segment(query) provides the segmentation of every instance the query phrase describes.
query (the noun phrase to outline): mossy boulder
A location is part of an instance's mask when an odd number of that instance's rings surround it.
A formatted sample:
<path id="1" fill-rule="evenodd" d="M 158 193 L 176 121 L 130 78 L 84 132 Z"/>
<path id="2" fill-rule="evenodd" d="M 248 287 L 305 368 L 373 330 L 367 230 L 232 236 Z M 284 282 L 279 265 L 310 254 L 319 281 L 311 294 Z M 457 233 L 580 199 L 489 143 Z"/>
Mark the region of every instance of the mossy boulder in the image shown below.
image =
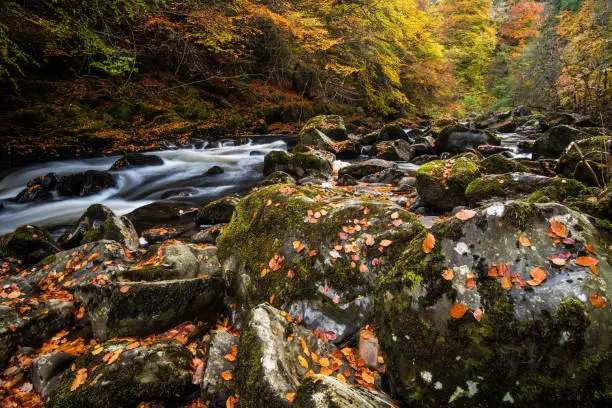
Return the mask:
<path id="1" fill-rule="evenodd" d="M 601 220 L 605 220 L 609 223 L 612 218 L 612 185 L 599 194 L 573 201 L 568 204 L 569 207 L 573 209 L 592 216 Z"/>
<path id="2" fill-rule="evenodd" d="M 78 408 L 82 407 L 103 408 L 114 406 L 128 407 L 138 405 L 141 401 L 160 402 L 176 401 L 178 397 L 189 393 L 194 389 L 190 367 L 193 356 L 187 348 L 178 343 L 159 341 L 149 345 L 127 350 L 126 346 L 131 342 L 108 342 L 101 344 L 102 351 L 94 355 L 92 349 L 74 362 L 74 370 L 67 369 L 46 405 L 51 408 Z M 86 370 L 87 376 L 85 382 L 74 390 L 70 390 L 79 370 Z M 115 353 L 120 349 L 124 349 L 113 362 L 108 364 L 102 360 L 107 353 Z"/>
<path id="3" fill-rule="evenodd" d="M 533 148 L 533 153 L 535 158 L 543 157 L 548 158 L 555 158 L 559 157 L 571 142 L 580 140 L 589 136 L 585 133 L 568 125 L 558 125 L 547 130 L 544 135 L 538 138 L 535 142 Z"/>
<path id="4" fill-rule="evenodd" d="M 309 119 L 302 129 L 300 135 L 300 141 L 307 145 L 311 145 L 306 140 L 307 135 L 315 131 L 321 132 L 326 136 L 336 141 L 345 141 L 348 137 L 348 133 L 343 118 L 337 115 L 321 115 Z"/>
<path id="5" fill-rule="evenodd" d="M 109 170 L 119 170 L 133 167 L 154 166 L 158 166 L 163 165 L 164 161 L 159 156 L 148 154 L 134 153 L 132 152 L 124 154 L 121 158 L 114 162 Z"/>
<path id="6" fill-rule="evenodd" d="M 33 264 L 43 259 L 48 256 L 60 251 L 60 249 L 47 232 L 37 227 L 29 225 L 25 225 L 17 228 L 14 232 L 4 235 L 0 240 L 0 258 L 15 258 L 21 260 L 26 264 Z"/>
<path id="7" fill-rule="evenodd" d="M 280 171 L 285 172 L 299 179 L 308 176 L 313 176 L 317 177 L 322 176 L 331 176 L 332 170 L 332 163 L 335 158 L 332 154 L 315 151 L 288 153 L 284 151 L 272 151 L 265 156 L 264 161 L 264 174 L 268 175 L 274 172 Z"/>
<path id="8" fill-rule="evenodd" d="M 471 130 L 462 125 L 456 124 L 447 126 L 441 130 L 436 139 L 436 145 L 439 153 L 444 152 L 449 152 L 455 154 L 461 153 L 476 149 L 482 145 L 501 145 L 501 140 L 490 131 Z"/>
<path id="9" fill-rule="evenodd" d="M 339 177 L 346 175 L 348 175 L 358 180 L 366 176 L 377 173 L 384 170 L 389 169 L 395 169 L 399 166 L 394 162 L 385 160 L 377 159 L 371 159 L 358 163 L 354 164 L 341 168 L 338 172 Z"/>
<path id="10" fill-rule="evenodd" d="M 549 197 L 548 201 L 556 200 L 561 201 L 570 196 L 575 196 L 585 191 L 586 187 L 581 183 L 572 179 L 551 178 L 543 176 L 526 173 L 509 173 L 507 174 L 501 174 L 487 175 L 471 182 L 467 187 L 465 192 L 467 200 L 472 204 L 493 199 L 497 199 L 520 198 L 532 193 L 538 192 L 540 198 Z M 538 201 L 534 197 L 534 201 Z"/>
<path id="11" fill-rule="evenodd" d="M 611 393 L 612 375 L 609 369 L 612 359 L 612 317 L 609 305 L 599 309 L 593 305 L 594 295 L 610 299 L 610 282 L 612 271 L 607 244 L 585 216 L 559 204 L 532 204 L 516 202 L 509 204 L 497 203 L 479 211 L 475 217 L 464 222 L 454 217 L 434 226 L 431 232 L 436 238 L 435 247 L 426 255 L 419 244 L 407 249 L 402 259 L 380 284 L 377 298 L 376 329 L 393 387 L 407 406 L 498 406 L 513 402 L 517 406 L 603 406 L 608 404 Z M 599 274 L 577 264 L 577 256 L 590 256 L 585 244 L 590 244 L 597 253 Z M 568 239 L 555 246 L 548 232 L 553 218 L 565 226 Z M 546 273 L 546 279 L 526 284 L 532 277 L 529 271 L 538 266 Z M 489 276 L 498 269 L 511 283 L 506 291 L 501 284 L 502 278 Z M 518 240 L 522 234 L 530 240 L 531 247 L 520 245 Z M 550 257 L 566 260 L 563 267 L 554 266 Z M 490 268 L 504 262 L 508 268 L 497 267 L 490 273 Z"/>
<path id="12" fill-rule="evenodd" d="M 608 136 L 601 136 L 580 140 L 575 142 L 576 146 L 578 147 L 597 176 L 599 183 L 604 186 L 606 180 L 612 180 L 612 137 Z M 575 147 L 569 146 L 563 152 L 560 157 L 556 170 L 559 174 L 568 177 L 572 177 L 592 186 L 596 184 L 593 175 L 584 164 L 581 155 Z"/>
<path id="13" fill-rule="evenodd" d="M 391 161 L 410 161 L 414 156 L 414 150 L 410 144 L 406 140 L 398 139 L 398 140 L 378 142 L 376 145 L 377 152 L 376 157 L 379 159 Z"/>
<path id="14" fill-rule="evenodd" d="M 392 401 L 380 394 L 369 393 L 365 388 L 355 387 L 330 376 L 316 375 L 308 379 L 299 387 L 292 406 L 298 408 L 351 408 L 355 407 L 368 408 L 389 408 L 397 406 Z"/>
<path id="15" fill-rule="evenodd" d="M 75 196 L 85 196 L 95 194 L 107 188 L 115 187 L 116 183 L 111 173 L 94 170 L 87 170 L 87 171 L 60 177 L 57 183 L 57 191 L 60 196 L 66 196 L 70 197 Z"/>
<path id="16" fill-rule="evenodd" d="M 49 200 L 53 198 L 53 191 L 55 190 L 57 183 L 57 175 L 54 173 L 50 173 L 28 181 L 27 187 L 23 190 L 15 197 L 15 202 L 24 203 Z"/>
<path id="17" fill-rule="evenodd" d="M 294 177 L 287 173 L 281 171 L 277 171 L 267 175 L 265 179 L 257 183 L 257 186 L 262 187 L 277 184 L 296 184 L 297 182 Z"/>
<path id="18" fill-rule="evenodd" d="M 439 160 L 428 162 L 419 168 L 416 175 L 416 187 L 419 195 L 425 204 L 434 208 L 441 209 L 451 209 L 456 206 L 465 205 L 467 201 L 465 194 L 465 190 L 469 183 L 478 178 L 481 174 L 481 170 L 479 166 L 476 162 L 465 157 L 455 158 L 457 159 L 443 160 Z"/>
<path id="19" fill-rule="evenodd" d="M 361 154 L 362 147 L 361 143 L 357 140 L 353 139 L 348 139 L 341 142 L 335 142 L 328 150 L 332 152 L 337 158 L 342 159 L 347 159 L 359 157 Z"/>
<path id="20" fill-rule="evenodd" d="M 500 154 L 494 154 L 489 156 L 482 161 L 480 165 L 484 173 L 489 174 L 501 174 L 519 172 L 527 173 L 531 170 L 526 166 L 520 163 L 515 160 L 510 159 Z"/>
<path id="21" fill-rule="evenodd" d="M 312 356 L 318 357 L 317 361 L 323 358 L 331 358 L 335 349 L 331 343 L 316 337 L 313 333 L 294 323 L 289 315 L 269 305 L 261 304 L 252 310 L 241 333 L 235 374 L 237 390 L 240 396 L 240 407 L 289 407 L 292 403 L 286 398 L 287 394 L 296 393 L 308 370 L 317 366 Z M 338 372 L 354 373 L 353 369 L 344 360 L 340 360 Z M 292 340 L 287 339 L 291 336 Z"/>
<path id="22" fill-rule="evenodd" d="M 195 221 L 197 225 L 212 225 L 229 222 L 232 216 L 234 209 L 240 199 L 236 196 L 228 196 L 211 202 L 207 204 L 199 210 Z"/>
<path id="23" fill-rule="evenodd" d="M 55 389 L 62 375 L 71 365 L 77 357 L 73 355 L 63 352 L 52 352 L 43 355 L 32 360 L 30 368 L 30 376 L 32 385 L 43 401 L 49 397 Z"/>
<path id="24" fill-rule="evenodd" d="M 424 228 L 413 215 L 386 201 L 377 201 L 352 197 L 342 191 L 311 187 L 299 187 L 283 185 L 267 187 L 249 194 L 237 206 L 231 221 L 217 240 L 219 258 L 223 264 L 231 295 L 236 301 L 238 312 L 246 313 L 253 306 L 275 297 L 275 303 L 289 309 L 293 303 L 311 301 L 305 311 L 327 316 L 327 319 L 315 319 L 312 327 L 324 331 L 336 329 L 338 320 L 353 321 L 353 325 L 343 325 L 343 332 L 337 334 L 339 338 L 348 335 L 362 316 L 368 314 L 372 290 L 385 271 L 399 260 L 401 246 Z M 389 242 L 393 243 L 390 247 L 380 246 Z M 310 318 L 308 314 L 303 316 L 305 321 Z M 391 217 L 394 213 L 397 218 L 395 222 Z"/>
<path id="25" fill-rule="evenodd" d="M 109 207 L 99 204 L 94 204 L 89 207 L 80 218 L 75 226 L 61 237 L 58 242 L 64 249 L 68 249 L 88 243 L 104 240 L 111 240 L 119 242 L 125 246 L 128 250 L 136 250 L 139 246 L 138 239 L 138 235 L 131 221 L 125 217 L 116 216 Z"/>
<path id="26" fill-rule="evenodd" d="M 382 129 L 380 130 L 378 140 L 383 141 L 390 141 L 398 139 L 406 139 L 406 133 L 401 125 L 396 123 L 391 123 L 393 124 L 388 124 L 384 125 Z"/>

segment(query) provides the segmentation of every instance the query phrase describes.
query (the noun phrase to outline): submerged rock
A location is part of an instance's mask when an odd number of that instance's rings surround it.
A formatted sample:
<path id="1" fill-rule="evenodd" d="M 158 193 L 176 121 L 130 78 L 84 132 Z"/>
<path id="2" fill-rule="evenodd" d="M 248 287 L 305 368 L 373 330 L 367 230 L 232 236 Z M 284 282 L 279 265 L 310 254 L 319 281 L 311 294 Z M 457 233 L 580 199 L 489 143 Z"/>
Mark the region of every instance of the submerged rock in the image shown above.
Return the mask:
<path id="1" fill-rule="evenodd" d="M 612 382 L 611 365 L 612 326 L 609 306 L 602 307 L 599 296 L 610 299 L 609 281 L 612 275 L 608 252 L 597 231 L 585 216 L 558 204 L 531 204 L 517 202 L 508 204 L 497 203 L 479 211 L 475 217 L 464 222 L 454 217 L 434 226 L 432 230 L 436 243 L 431 253 L 426 255 L 419 244 L 406 251 L 403 260 L 380 284 L 377 300 L 377 333 L 395 390 L 407 405 L 434 406 L 500 406 L 505 401 L 514 401 L 517 406 L 542 406 L 553 403 L 565 406 L 604 406 Z M 587 251 L 586 244 L 592 245 L 598 261 L 598 274 L 578 264 L 578 256 L 594 256 Z M 553 229 L 566 237 L 556 247 L 548 233 L 553 218 L 566 228 Z M 529 247 L 518 243 L 521 234 L 530 240 Z M 537 266 L 543 271 L 534 275 L 531 271 Z"/>
<path id="2" fill-rule="evenodd" d="M 164 161 L 159 157 L 154 155 L 150 155 L 138 153 L 125 153 L 121 158 L 114 162 L 109 170 L 119 170 L 133 167 L 152 166 L 158 166 L 163 165 Z"/>
<path id="3" fill-rule="evenodd" d="M 57 185 L 57 175 L 54 173 L 50 173 L 28 181 L 27 188 L 22 191 L 15 197 L 15 202 L 24 203 L 49 200 L 53 198 L 53 192 Z"/>
<path id="4" fill-rule="evenodd" d="M 115 180 L 110 173 L 94 170 L 89 170 L 84 172 L 83 172 L 61 177 L 57 183 L 57 191 L 60 196 L 66 196 L 70 197 L 75 196 L 85 196 L 95 194 L 107 188 L 114 187 L 116 186 Z"/>

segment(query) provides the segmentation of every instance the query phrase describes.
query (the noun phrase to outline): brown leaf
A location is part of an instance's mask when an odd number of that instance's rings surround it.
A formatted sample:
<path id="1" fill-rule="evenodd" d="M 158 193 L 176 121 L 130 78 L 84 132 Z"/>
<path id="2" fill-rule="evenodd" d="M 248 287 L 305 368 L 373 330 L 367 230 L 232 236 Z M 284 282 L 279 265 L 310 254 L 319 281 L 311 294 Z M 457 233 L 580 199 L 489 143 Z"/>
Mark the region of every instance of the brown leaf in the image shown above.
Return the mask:
<path id="1" fill-rule="evenodd" d="M 477 215 L 477 211 L 466 209 L 464 209 L 455 214 L 456 218 L 457 218 L 464 221 L 472 218 Z"/>
<path id="2" fill-rule="evenodd" d="M 588 257 L 582 256 L 576 259 L 576 264 L 580 266 L 588 267 L 596 265 L 600 262 L 596 259 L 592 257 Z"/>
<path id="3" fill-rule="evenodd" d="M 557 236 L 562 238 L 566 238 L 567 236 L 567 231 L 565 227 L 561 222 L 554 218 L 550 220 L 550 227 L 552 232 Z"/>
<path id="4" fill-rule="evenodd" d="M 480 308 L 478 308 L 474 310 L 473 315 L 475 319 L 476 320 L 480 322 L 484 314 L 483 310 Z"/>
<path id="5" fill-rule="evenodd" d="M 435 238 L 431 233 L 427 233 L 427 235 L 424 240 L 422 246 L 423 252 L 427 254 L 431 252 L 432 251 L 434 247 L 436 242 Z"/>
<path id="6" fill-rule="evenodd" d="M 129 290 L 130 292 L 131 286 L 129 285 L 125 285 L 121 287 L 120 290 L 121 293 L 127 293 Z"/>
<path id="7" fill-rule="evenodd" d="M 229 371 L 223 371 L 221 374 L 222 378 L 227 381 L 230 381 L 233 377 L 231 372 Z"/>
<path id="8" fill-rule="evenodd" d="M 522 246 L 527 247 L 531 247 L 531 243 L 529 239 L 527 237 L 521 236 L 519 238 L 519 242 Z"/>
<path id="9" fill-rule="evenodd" d="M 76 376 L 71 386 L 70 391 L 74 391 L 78 388 L 84 383 L 86 379 L 88 374 L 87 372 L 87 368 L 82 368 L 77 371 L 77 372 Z"/>
<path id="10" fill-rule="evenodd" d="M 585 247 L 585 249 L 589 252 L 594 255 L 597 255 L 597 253 L 594 248 L 592 244 L 586 244 Z"/>
<path id="11" fill-rule="evenodd" d="M 589 294 L 589 300 L 592 305 L 596 308 L 601 308 L 605 307 L 607 303 L 605 299 L 604 298 L 600 296 L 595 294 L 591 294 L 590 296 Z"/>
<path id="12" fill-rule="evenodd" d="M 446 280 L 452 280 L 454 277 L 454 273 L 452 269 L 447 269 L 442 273 L 442 277 Z"/>
<path id="13" fill-rule="evenodd" d="M 459 319 L 463 317 L 467 311 L 469 309 L 464 305 L 459 303 L 454 305 L 451 309 L 449 313 L 451 317 L 455 319 Z"/>
<path id="14" fill-rule="evenodd" d="M 513 286 L 512 284 L 512 280 L 510 276 L 503 276 L 501 281 L 501 285 L 503 289 L 507 290 L 511 290 Z"/>
<path id="15" fill-rule="evenodd" d="M 380 244 L 381 247 L 387 247 L 391 245 L 392 243 L 392 241 L 387 239 L 385 239 L 381 241 Z"/>

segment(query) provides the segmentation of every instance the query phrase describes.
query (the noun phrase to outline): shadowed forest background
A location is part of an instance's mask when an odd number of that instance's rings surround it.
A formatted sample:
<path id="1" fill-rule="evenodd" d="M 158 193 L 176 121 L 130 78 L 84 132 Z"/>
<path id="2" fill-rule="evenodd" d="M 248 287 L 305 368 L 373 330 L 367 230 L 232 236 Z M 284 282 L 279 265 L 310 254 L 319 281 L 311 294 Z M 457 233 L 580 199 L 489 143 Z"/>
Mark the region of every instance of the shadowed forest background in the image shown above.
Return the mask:
<path id="1" fill-rule="evenodd" d="M 502 1 L 498 0 L 423 1 L 411 0 L 288 1 L 102 0 L 53 0 L 45 1 L 4 1 L 0 6 L 0 66 L 3 144 L 15 153 L 40 148 L 42 143 L 64 149 L 88 146 L 110 151 L 119 146 L 143 150 L 149 142 L 196 131 L 211 136 L 249 132 L 266 133 L 299 130 L 299 124 L 319 113 L 340 113 L 359 125 L 373 128 L 379 121 L 454 117 L 524 105 L 541 111 L 562 110 L 590 115 L 598 123 L 610 116 L 609 93 L 609 39 L 610 3 L 605 0 Z"/>

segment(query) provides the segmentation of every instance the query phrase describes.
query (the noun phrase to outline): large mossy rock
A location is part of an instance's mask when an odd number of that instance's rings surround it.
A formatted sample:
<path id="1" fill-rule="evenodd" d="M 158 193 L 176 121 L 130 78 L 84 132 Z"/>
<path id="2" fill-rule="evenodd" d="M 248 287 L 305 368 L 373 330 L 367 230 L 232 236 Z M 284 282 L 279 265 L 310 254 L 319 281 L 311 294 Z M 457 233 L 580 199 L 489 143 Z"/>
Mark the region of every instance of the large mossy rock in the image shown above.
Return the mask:
<path id="1" fill-rule="evenodd" d="M 312 323 L 307 328 L 336 332 L 339 339 L 355 331 L 370 309 L 372 290 L 387 269 L 393 266 L 401 256 L 401 247 L 422 231 L 423 227 L 413 215 L 388 202 L 355 198 L 342 191 L 311 187 L 296 188 L 286 185 L 268 187 L 249 194 L 237 206 L 231 222 L 217 240 L 219 258 L 223 264 L 231 295 L 235 298 L 238 309 L 246 309 L 275 297 L 275 304 L 282 305 L 287 310 L 293 306 L 304 312 L 304 321 Z"/>
<path id="2" fill-rule="evenodd" d="M 500 174 L 488 175 L 473 181 L 467 186 L 465 193 L 468 202 L 473 204 L 487 200 L 497 199 L 520 198 L 533 193 L 538 192 L 542 200 L 533 199 L 542 202 L 544 197 L 548 197 L 548 201 L 562 201 L 569 197 L 578 195 L 584 192 L 587 188 L 581 183 L 572 179 L 551 178 L 543 176 L 526 173 L 509 173 L 507 174 Z"/>
<path id="3" fill-rule="evenodd" d="M 197 225 L 213 225 L 221 223 L 225 223 L 230 221 L 235 207 L 240 199 L 236 196 L 227 196 L 207 204 L 199 210 L 195 221 Z"/>
<path id="4" fill-rule="evenodd" d="M 377 152 L 376 157 L 379 159 L 391 161 L 410 161 L 414 156 L 414 150 L 410 144 L 406 140 L 400 139 L 399 140 L 387 141 L 379 142 L 376 146 Z"/>
<path id="5" fill-rule="evenodd" d="M 136 153 L 125 153 L 121 158 L 114 162 L 109 170 L 118 170 L 135 167 L 152 166 L 159 166 L 164 164 L 164 161 L 158 156 L 146 154 Z"/>
<path id="6" fill-rule="evenodd" d="M 353 164 L 342 168 L 338 171 L 338 177 L 341 177 L 345 175 L 348 175 L 358 180 L 366 176 L 374 174 L 389 169 L 397 169 L 398 165 L 394 162 L 385 160 L 377 159 L 371 159 L 362 162 Z"/>
<path id="7" fill-rule="evenodd" d="M 98 204 L 94 204 L 86 210 L 73 228 L 59 239 L 59 243 L 64 249 L 68 249 L 88 243 L 104 240 L 111 240 L 119 242 L 125 246 L 128 250 L 136 250 L 139 246 L 138 239 L 138 235 L 131 221 L 125 217 L 116 216 L 108 207 Z"/>
<path id="8" fill-rule="evenodd" d="M 547 130 L 544 135 L 536 140 L 533 147 L 533 152 L 535 157 L 556 158 L 566 149 L 571 142 L 581 140 L 588 136 L 586 133 L 567 125 L 558 125 Z"/>
<path id="9" fill-rule="evenodd" d="M 313 333 L 294 323 L 289 315 L 267 304 L 262 304 L 252 310 L 241 333 L 235 373 L 236 383 L 241 407 L 288 407 L 292 404 L 287 398 L 287 394 L 295 394 L 309 370 L 318 370 L 317 362 L 324 358 L 331 361 L 335 348 L 331 343 L 316 337 Z M 345 360 L 336 359 L 339 373 L 345 372 L 354 373 Z M 346 379 L 351 379 L 349 374 Z"/>
<path id="10" fill-rule="evenodd" d="M 300 142 L 306 145 L 312 145 L 309 141 L 309 135 L 314 134 L 318 131 L 335 141 L 343 141 L 347 139 L 348 135 L 344 121 L 342 117 L 337 115 L 322 115 L 314 117 L 307 121 L 307 122 L 302 129 L 300 135 Z"/>
<path id="11" fill-rule="evenodd" d="M 398 139 L 406 139 L 406 133 L 401 125 L 396 123 L 391 124 L 387 124 L 383 126 L 379 133 L 378 140 L 383 141 L 390 141 Z"/>
<path id="12" fill-rule="evenodd" d="M 436 145 L 439 152 L 449 152 L 455 154 L 462 153 L 477 149 L 481 145 L 501 145 L 501 140 L 492 133 L 487 131 L 471 130 L 462 125 L 454 124 L 456 125 L 450 125 L 441 130 L 436 140 Z"/>
<path id="13" fill-rule="evenodd" d="M 63 176 L 57 181 L 57 191 L 60 196 L 66 196 L 70 197 L 75 196 L 85 196 L 95 194 L 107 188 L 115 187 L 116 185 L 114 178 L 110 173 L 94 170 L 88 170 L 84 172 Z"/>
<path id="14" fill-rule="evenodd" d="M 48 233 L 37 227 L 29 225 L 25 225 L 17 228 L 14 232 L 7 234 L 0 239 L 0 258 L 13 258 L 21 260 L 26 264 L 32 264 L 37 262 L 48 256 L 60 251 L 60 249 L 55 243 Z"/>
<path id="15" fill-rule="evenodd" d="M 109 341 L 89 351 L 74 362 L 74 370 L 68 369 L 62 377 L 46 405 L 51 408 L 76 408 L 87 407 L 96 408 L 119 407 L 135 407 L 141 402 L 165 402 L 175 400 L 193 390 L 190 366 L 193 356 L 187 348 L 178 343 L 160 342 L 127 350 L 126 346 L 131 342 L 115 342 Z M 74 390 L 70 390 L 80 370 L 84 370 L 88 373 L 85 382 Z M 109 364 L 102 360 L 107 353 L 114 353 L 120 349 L 124 350 Z M 96 354 L 92 352 L 98 347 L 103 349 Z"/>
<path id="16" fill-rule="evenodd" d="M 599 296 L 609 299 L 612 274 L 608 245 L 585 216 L 559 204 L 532 204 L 515 202 L 507 205 L 495 204 L 480 211 L 466 222 L 454 217 L 434 226 L 432 231 L 437 241 L 431 253 L 425 254 L 419 245 L 407 250 L 401 263 L 381 283 L 377 300 L 377 332 L 395 392 L 409 406 L 499 406 L 512 402 L 517 406 L 607 406 L 612 392 L 612 318 L 610 305 L 603 307 Z M 553 218 L 566 227 L 566 234 L 559 228 L 554 229 L 568 238 L 556 245 L 548 232 Z M 598 258 L 598 274 L 576 263 L 579 256 L 589 256 Z M 546 273 L 546 280 L 534 282 L 538 286 L 523 283 L 532 279 L 530 271 L 538 266 Z M 564 267 L 553 266 L 551 257 L 567 259 Z M 530 239 L 531 247 L 518 244 L 521 234 Z M 491 277 L 496 271 L 509 274 L 507 278 Z M 596 256 L 587 251 L 586 244 L 591 244 Z M 498 266 L 489 273 L 490 268 L 504 262 L 507 267 Z"/>
<path id="17" fill-rule="evenodd" d="M 582 154 L 595 173 L 599 182 L 603 186 L 606 180 L 612 180 L 612 137 L 608 136 L 600 136 L 576 141 L 575 144 L 578 148 L 569 145 L 561 155 L 556 169 L 559 174 L 568 177 L 572 177 L 592 186 L 596 184 L 593 175 L 584 164 L 578 149 L 582 152 Z"/>
<path id="18" fill-rule="evenodd" d="M 510 159 L 500 154 L 494 154 L 487 157 L 480 163 L 480 165 L 484 173 L 489 174 L 503 174 L 508 173 L 521 172 L 528 173 L 530 169 L 526 166 L 520 163 L 515 160 Z"/>
<path id="19" fill-rule="evenodd" d="M 299 179 L 307 176 L 324 177 L 332 176 L 332 163 L 334 159 L 333 155 L 315 151 L 302 153 L 298 152 L 292 154 L 284 151 L 272 151 L 265 156 L 264 161 L 264 174 L 267 175 L 281 171 L 289 174 Z"/>
<path id="20" fill-rule="evenodd" d="M 391 408 L 396 406 L 393 402 L 379 395 L 374 394 L 362 388 L 349 385 L 333 377 L 329 376 L 318 375 L 310 378 L 301 385 L 296 395 L 292 406 L 298 408 L 352 408 L 356 407 L 365 408 Z"/>
<path id="21" fill-rule="evenodd" d="M 416 187 L 420 197 L 429 206 L 439 209 L 451 209 L 456 206 L 467 204 L 465 190 L 469 183 L 478 178 L 481 174 L 481 169 L 477 163 L 465 157 L 458 157 L 460 158 L 442 161 L 438 160 L 427 163 L 419 168 L 416 175 Z"/>

